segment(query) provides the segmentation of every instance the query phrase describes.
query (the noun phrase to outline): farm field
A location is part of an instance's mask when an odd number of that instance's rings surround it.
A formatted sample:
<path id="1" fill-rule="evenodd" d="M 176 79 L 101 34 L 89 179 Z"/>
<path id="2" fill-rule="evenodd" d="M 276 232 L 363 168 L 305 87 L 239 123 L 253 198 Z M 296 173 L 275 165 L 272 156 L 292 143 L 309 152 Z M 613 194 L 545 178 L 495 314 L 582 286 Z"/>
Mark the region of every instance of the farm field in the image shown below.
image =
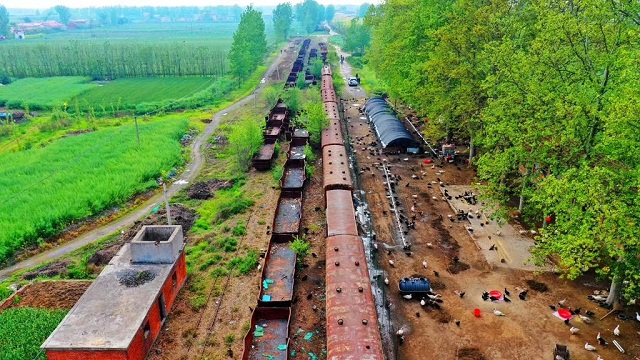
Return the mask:
<path id="1" fill-rule="evenodd" d="M 126 109 L 134 107 L 138 104 L 146 102 L 159 102 L 165 100 L 171 100 L 186 97 L 196 92 L 204 90 L 212 84 L 214 79 L 211 77 L 154 77 L 152 78 L 136 78 L 118 79 L 111 82 L 107 82 L 75 96 L 70 102 L 72 104 L 78 103 L 81 109 L 85 109 L 90 106 L 96 109 L 104 108 L 108 109 L 112 106 L 117 106 L 122 109 Z"/>
<path id="2" fill-rule="evenodd" d="M 3 231 L 0 235 L 0 262 L 5 261 L 18 250 L 28 246 L 32 246 L 57 233 L 73 222 L 96 214 L 103 210 L 125 202 L 134 195 L 156 186 L 156 180 L 162 173 L 182 164 L 183 160 L 180 140 L 187 128 L 188 120 L 173 120 L 140 124 L 141 148 L 136 145 L 135 125 L 125 125 L 61 139 L 43 148 L 34 148 L 20 152 L 0 155 L 0 163 L 4 164 L 0 172 L 0 198 L 4 200 L 0 206 L 0 227 Z"/>
<path id="3" fill-rule="evenodd" d="M 39 348 L 42 343 L 57 326 L 67 313 L 67 310 L 49 310 L 33 308 L 11 308 L 0 313 L 0 360 L 31 360 L 37 357 L 40 350 Z"/>
<path id="4" fill-rule="evenodd" d="M 27 78 L 17 80 L 8 85 L 0 87 L 0 106 L 7 106 L 11 108 L 23 108 L 27 105 L 32 110 L 48 109 L 54 107 L 63 107 L 63 103 L 85 91 L 98 86 L 95 84 L 90 83 L 90 78 L 86 77 L 51 77 L 49 78 Z"/>

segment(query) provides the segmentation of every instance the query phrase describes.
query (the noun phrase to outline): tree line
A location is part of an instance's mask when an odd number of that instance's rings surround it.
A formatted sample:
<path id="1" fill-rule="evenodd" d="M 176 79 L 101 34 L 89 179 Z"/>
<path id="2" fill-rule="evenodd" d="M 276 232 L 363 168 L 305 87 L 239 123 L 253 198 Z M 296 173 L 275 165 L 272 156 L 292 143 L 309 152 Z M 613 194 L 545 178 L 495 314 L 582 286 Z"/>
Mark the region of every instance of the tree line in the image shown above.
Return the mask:
<path id="1" fill-rule="evenodd" d="M 524 220 L 533 225 L 544 225 L 537 237 L 534 258 L 539 262 L 556 255 L 562 271 L 571 279 L 591 270 L 612 281 L 611 304 L 621 292 L 629 298 L 640 297 L 640 155 L 634 150 L 640 146 L 640 80 L 639 45 L 640 5 L 637 1 L 491 0 L 388 0 L 367 14 L 365 21 L 372 29 L 372 42 L 367 60 L 392 97 L 402 100 L 428 118 L 427 131 L 433 140 L 453 140 L 469 142 L 472 159 L 489 199 L 502 205 L 519 198 L 519 208 Z"/>
<path id="2" fill-rule="evenodd" d="M 149 44 L 142 42 L 76 41 L 59 42 L 25 46 L 21 45 L 5 46 L 0 53 L 0 74 L 6 74 L 15 78 L 61 76 L 90 76 L 95 80 L 100 80 L 131 77 L 172 76 L 222 76 L 228 72 L 227 53 L 203 45 L 199 46 L 183 43 L 163 43 Z"/>

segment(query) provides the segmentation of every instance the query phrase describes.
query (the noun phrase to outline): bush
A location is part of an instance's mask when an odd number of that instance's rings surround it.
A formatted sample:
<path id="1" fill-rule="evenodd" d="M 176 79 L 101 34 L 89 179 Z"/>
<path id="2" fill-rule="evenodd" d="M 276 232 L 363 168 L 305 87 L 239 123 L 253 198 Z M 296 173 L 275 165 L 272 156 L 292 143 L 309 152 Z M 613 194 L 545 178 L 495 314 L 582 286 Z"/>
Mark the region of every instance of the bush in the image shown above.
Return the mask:
<path id="1" fill-rule="evenodd" d="M 306 241 L 307 240 L 303 237 L 296 237 L 294 241 L 291 244 L 291 248 L 293 252 L 297 255 L 298 262 L 302 262 L 306 257 L 308 254 L 310 247 L 310 243 Z"/>
<path id="2" fill-rule="evenodd" d="M 243 275 L 247 274 L 253 270 L 257 267 L 259 258 L 258 254 L 256 250 L 250 250 L 245 257 L 239 257 L 232 260 L 228 263 L 229 270 L 237 270 L 237 274 Z"/>
<path id="3" fill-rule="evenodd" d="M 245 224 L 239 223 L 233 228 L 232 234 L 235 236 L 243 236 L 247 234 L 247 232 Z"/>
<path id="4" fill-rule="evenodd" d="M 284 172 L 284 168 L 283 165 L 276 165 L 272 170 L 272 176 L 277 185 L 279 185 L 279 184 Z"/>

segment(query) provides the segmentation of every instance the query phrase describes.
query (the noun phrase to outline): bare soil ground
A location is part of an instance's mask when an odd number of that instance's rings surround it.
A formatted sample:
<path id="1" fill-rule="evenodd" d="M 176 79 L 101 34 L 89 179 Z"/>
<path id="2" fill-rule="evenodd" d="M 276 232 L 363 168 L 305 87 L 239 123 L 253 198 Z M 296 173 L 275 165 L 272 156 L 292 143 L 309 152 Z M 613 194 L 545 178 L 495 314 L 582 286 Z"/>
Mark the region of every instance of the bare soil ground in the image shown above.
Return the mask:
<path id="1" fill-rule="evenodd" d="M 71 309 L 90 285 L 92 281 L 80 281 L 72 280 L 70 281 L 55 281 L 35 282 L 27 286 L 19 295 L 19 301 L 14 301 L 10 308 L 27 308 L 60 309 Z"/>
<path id="2" fill-rule="evenodd" d="M 621 321 L 614 316 L 599 320 L 608 312 L 585 298 L 595 290 L 606 290 L 608 285 L 586 277 L 571 283 L 553 274 L 491 267 L 466 231 L 468 221 L 450 221 L 447 216 L 454 213 L 443 199 L 439 185 L 429 185 L 438 178 L 446 184 L 470 185 L 475 175 L 474 171 L 464 165 L 444 165 L 444 173 L 436 174 L 437 170 L 423 164 L 424 157 L 401 155 L 380 156 L 371 153 L 367 146 L 377 138 L 354 104 L 363 104 L 362 100 L 350 100 L 344 103 L 349 121 L 348 125 L 357 158 L 379 241 L 394 246 L 395 223 L 385 191 L 382 173 L 374 165 L 386 159 L 393 174 L 401 177 L 397 187 L 401 207 L 408 216 L 413 205 L 416 211 L 416 227 L 406 235 L 413 243 L 411 257 L 400 250 L 388 250 L 379 245 L 381 266 L 388 273 L 392 315 L 395 327 L 408 329 L 405 341 L 398 349 L 398 359 L 552 359 L 552 349 L 556 343 L 569 345 L 572 360 L 595 359 L 599 353 L 604 359 L 633 359 L 640 355 L 637 321 Z M 444 301 L 440 310 L 420 306 L 419 299 L 405 300 L 396 291 L 399 279 L 414 274 L 428 277 Z M 567 305 L 573 309 L 581 307 L 583 312 L 590 310 L 596 313 L 593 325 L 586 324 L 576 317 L 570 323 L 581 330 L 577 335 L 571 335 L 569 327 L 553 315 L 549 306 L 567 298 Z M 504 291 L 505 287 L 511 291 L 511 303 L 482 301 L 481 292 L 495 290 Z M 519 300 L 515 287 L 528 288 L 527 280 L 533 280 L 548 285 L 548 291 L 540 292 L 530 289 L 525 301 Z M 615 339 L 612 331 L 619 323 L 622 335 L 617 339 L 625 349 L 627 354 L 620 354 L 610 342 Z M 606 347 L 598 346 L 596 339 L 598 331 L 610 344 Z M 583 350 L 586 341 L 597 347 L 597 354 Z M 506 317 L 497 317 L 491 312 L 495 308 L 505 313 Z M 482 315 L 478 318 L 474 317 L 474 308 L 481 309 Z M 454 291 L 466 293 L 461 299 Z M 422 261 L 427 260 L 427 269 L 423 268 Z M 457 265 L 453 260 L 454 256 L 459 258 Z M 454 320 L 460 320 L 460 326 L 456 326 Z M 393 268 L 387 261 L 395 261 Z M 635 314 L 628 308 L 627 315 Z"/>

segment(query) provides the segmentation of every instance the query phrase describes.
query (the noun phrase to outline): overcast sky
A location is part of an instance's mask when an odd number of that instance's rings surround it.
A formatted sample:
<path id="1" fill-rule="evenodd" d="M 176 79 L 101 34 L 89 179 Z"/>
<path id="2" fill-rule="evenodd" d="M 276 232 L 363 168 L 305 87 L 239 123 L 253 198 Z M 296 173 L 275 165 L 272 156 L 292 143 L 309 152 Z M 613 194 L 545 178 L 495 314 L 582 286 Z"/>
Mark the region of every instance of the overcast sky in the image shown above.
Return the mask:
<path id="1" fill-rule="evenodd" d="M 21 0 L 14 3 L 3 3 L 9 8 L 50 8 L 56 5 L 63 5 L 74 8 L 86 7 L 90 6 L 94 7 L 120 5 L 127 6 L 201 6 L 232 5 L 237 4 L 244 7 L 252 3 L 258 6 L 265 6 L 276 5 L 283 2 L 289 2 L 293 4 L 301 2 L 304 0 L 252 0 L 182 0 L 177 2 L 174 0 L 135 0 L 131 1 L 115 0 L 93 0 L 89 1 L 83 0 Z M 354 4 L 358 5 L 364 2 L 378 4 L 383 0 L 315 0 L 324 5 L 332 4 L 337 5 L 350 5 Z"/>

